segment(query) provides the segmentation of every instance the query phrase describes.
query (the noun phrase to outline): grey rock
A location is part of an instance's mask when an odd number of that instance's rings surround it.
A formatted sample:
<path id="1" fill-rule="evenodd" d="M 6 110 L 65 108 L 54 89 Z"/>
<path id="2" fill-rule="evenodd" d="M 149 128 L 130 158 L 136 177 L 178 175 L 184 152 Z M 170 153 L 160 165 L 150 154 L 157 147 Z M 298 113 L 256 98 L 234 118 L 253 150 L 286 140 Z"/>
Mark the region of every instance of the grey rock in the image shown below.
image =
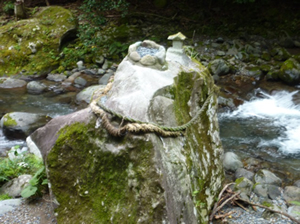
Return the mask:
<path id="1" fill-rule="evenodd" d="M 266 184 L 272 184 L 278 186 L 280 186 L 282 182 L 282 180 L 273 173 L 267 170 L 263 169 L 256 173 L 254 177 L 255 183 Z"/>
<path id="2" fill-rule="evenodd" d="M 239 157 L 239 156 L 232 152 L 228 152 L 224 154 L 223 165 L 224 169 L 227 171 L 235 172 L 237 169 L 243 167 L 243 164 Z"/>
<path id="3" fill-rule="evenodd" d="M 79 104 L 83 103 L 81 102 L 90 103 L 94 92 L 97 90 L 102 89 L 106 88 L 105 87 L 104 85 L 93 85 L 95 86 L 91 86 L 84 89 L 76 95 L 76 100 L 74 101 L 78 104 Z"/>
<path id="4" fill-rule="evenodd" d="M 1 126 L 6 137 L 10 139 L 15 138 L 25 138 L 38 128 L 46 124 L 51 118 L 41 114 L 28 113 L 24 112 L 12 112 L 4 115 L 1 120 Z"/>
<path id="5" fill-rule="evenodd" d="M 235 178 L 237 179 L 241 177 L 248 178 L 246 179 L 252 180 L 254 175 L 254 173 L 243 168 L 238 168 L 235 173 Z"/>
<path id="6" fill-rule="evenodd" d="M 243 192 L 248 196 L 250 196 L 250 195 L 252 191 L 253 186 L 253 182 L 246 178 L 242 177 L 240 178 L 235 181 L 235 185 L 234 187 L 236 191 Z"/>
<path id="7" fill-rule="evenodd" d="M 300 188 L 300 180 L 296 180 L 298 181 L 295 181 L 293 185 L 299 188 Z"/>
<path id="8" fill-rule="evenodd" d="M 27 89 L 28 93 L 33 94 L 39 94 L 43 92 L 44 92 L 47 87 L 46 85 L 37 81 L 30 81 L 27 85 Z"/>
<path id="9" fill-rule="evenodd" d="M 107 73 L 99 79 L 99 84 L 102 85 L 106 85 L 107 84 L 109 80 L 112 75 L 113 74 Z"/>
<path id="10" fill-rule="evenodd" d="M 10 78 L 0 78 L 0 88 L 6 89 L 17 88 L 25 87 L 27 84 L 27 82 L 23 80 Z"/>
<path id="11" fill-rule="evenodd" d="M 9 181 L 2 186 L 0 190 L 0 194 L 7 194 L 11 197 L 20 197 L 21 195 L 21 191 L 27 186 L 29 182 L 32 177 L 32 175 L 23 174 L 25 175 L 20 175 L 20 176 Z"/>
<path id="12" fill-rule="evenodd" d="M 79 76 L 80 77 L 78 77 L 74 80 L 74 84 L 76 84 L 80 87 L 84 87 L 87 83 L 87 81 L 83 78 Z"/>
<path id="13" fill-rule="evenodd" d="M 295 206 L 290 206 L 288 209 L 288 214 L 300 221 L 300 206 L 294 205 Z"/>
<path id="14" fill-rule="evenodd" d="M 81 75 L 83 73 L 79 72 L 74 72 L 72 75 L 67 78 L 64 82 L 74 83 L 75 79 Z"/>
<path id="15" fill-rule="evenodd" d="M 300 188 L 299 188 L 295 186 L 288 186 L 284 188 L 283 196 L 284 198 L 287 202 L 292 201 L 300 201 Z"/>
<path id="16" fill-rule="evenodd" d="M 241 73 L 248 76 L 260 78 L 261 77 L 263 73 L 259 67 L 243 67 L 245 68 L 241 69 Z"/>
<path id="17" fill-rule="evenodd" d="M 278 74 L 278 78 L 288 84 L 298 84 L 300 81 L 300 64 L 297 60 L 293 58 L 289 58 L 289 59 L 285 61 L 282 65 L 280 69 L 280 73 Z"/>
<path id="18" fill-rule="evenodd" d="M 212 74 L 212 75 L 216 75 L 220 76 L 228 74 L 230 70 L 230 66 L 229 65 L 225 60 L 221 59 L 216 59 L 212 61 L 211 61 L 208 66 L 209 70 Z"/>
<path id="19" fill-rule="evenodd" d="M 100 66 L 102 66 L 104 62 L 105 58 L 102 56 L 101 56 L 95 60 L 95 63 Z"/>
<path id="20" fill-rule="evenodd" d="M 101 69 L 98 69 L 97 73 L 100 75 L 104 75 L 106 71 L 104 69 L 100 68 Z"/>
<path id="21" fill-rule="evenodd" d="M 105 58 L 103 65 L 102 64 L 102 69 L 107 70 L 109 66 L 109 61 L 106 59 Z"/>
<path id="22" fill-rule="evenodd" d="M 268 188 L 266 184 L 256 184 L 253 191 L 255 193 L 259 196 L 265 198 L 269 197 L 268 196 Z"/>
<path id="23" fill-rule="evenodd" d="M 50 74 L 52 73 L 48 74 L 47 79 L 51 81 L 57 82 L 61 82 L 65 80 L 67 77 L 66 75 L 62 74 Z"/>
<path id="24" fill-rule="evenodd" d="M 85 68 L 83 65 L 84 65 L 83 61 L 79 61 L 76 63 L 79 70 L 81 70 Z"/>
<path id="25" fill-rule="evenodd" d="M 216 54 L 218 56 L 225 56 L 227 54 L 223 51 L 217 51 Z"/>
<path id="26" fill-rule="evenodd" d="M 268 185 L 268 195 L 270 199 L 274 200 L 278 198 L 280 195 L 281 197 L 282 188 L 275 185 Z"/>
<path id="27" fill-rule="evenodd" d="M 6 213 L 7 212 L 15 210 L 17 206 L 21 205 L 22 201 L 22 199 L 20 198 L 18 199 L 11 199 L 0 201 L 0 215 L 2 215 Z"/>

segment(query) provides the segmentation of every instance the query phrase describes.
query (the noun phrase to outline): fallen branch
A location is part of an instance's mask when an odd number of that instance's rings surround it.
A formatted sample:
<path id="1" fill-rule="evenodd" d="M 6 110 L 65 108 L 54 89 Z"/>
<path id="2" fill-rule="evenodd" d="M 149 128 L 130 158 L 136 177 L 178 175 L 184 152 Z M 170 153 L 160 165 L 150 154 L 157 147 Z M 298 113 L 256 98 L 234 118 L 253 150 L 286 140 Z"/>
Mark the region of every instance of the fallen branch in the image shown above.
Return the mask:
<path id="1" fill-rule="evenodd" d="M 238 192 L 234 194 L 226 200 L 218 207 L 214 210 L 210 216 L 210 221 L 212 221 L 214 217 L 215 214 L 223 207 L 230 201 L 235 197 L 240 194 L 238 193 L 240 192 Z"/>
<path id="2" fill-rule="evenodd" d="M 275 213 L 278 213 L 289 218 L 290 219 L 294 222 L 298 224 L 300 224 L 300 221 L 296 219 L 292 216 L 284 212 L 275 210 L 266 206 L 265 206 L 258 204 L 253 203 L 242 199 L 240 197 L 239 200 L 249 204 L 250 205 L 260 207 Z"/>

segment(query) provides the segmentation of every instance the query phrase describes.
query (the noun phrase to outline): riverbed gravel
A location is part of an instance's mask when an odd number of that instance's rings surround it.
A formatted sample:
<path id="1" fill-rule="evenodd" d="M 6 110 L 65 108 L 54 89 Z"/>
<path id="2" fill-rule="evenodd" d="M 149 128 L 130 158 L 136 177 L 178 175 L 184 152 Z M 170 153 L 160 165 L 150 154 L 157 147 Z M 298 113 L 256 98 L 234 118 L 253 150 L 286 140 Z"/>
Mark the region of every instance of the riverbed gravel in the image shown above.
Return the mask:
<path id="1" fill-rule="evenodd" d="M 23 199 L 21 205 L 15 206 L 14 210 L 5 213 L 1 215 L 0 216 L 0 223 L 3 224 L 57 224 L 57 223 L 53 208 L 49 198 L 49 195 L 46 195 L 41 198 L 33 202 L 29 203 L 24 200 Z"/>
<path id="2" fill-rule="evenodd" d="M 222 211 L 223 214 L 231 212 L 233 212 L 231 216 L 226 217 L 226 219 L 221 220 L 218 222 L 214 222 L 212 223 L 217 223 L 238 224 L 291 224 L 295 223 L 293 222 L 289 219 L 286 217 L 279 214 L 274 214 L 267 219 L 263 218 L 263 212 L 266 210 L 262 208 L 256 208 L 256 211 L 246 208 L 249 210 L 247 211 L 239 207 L 235 207 L 229 206 L 225 207 Z"/>

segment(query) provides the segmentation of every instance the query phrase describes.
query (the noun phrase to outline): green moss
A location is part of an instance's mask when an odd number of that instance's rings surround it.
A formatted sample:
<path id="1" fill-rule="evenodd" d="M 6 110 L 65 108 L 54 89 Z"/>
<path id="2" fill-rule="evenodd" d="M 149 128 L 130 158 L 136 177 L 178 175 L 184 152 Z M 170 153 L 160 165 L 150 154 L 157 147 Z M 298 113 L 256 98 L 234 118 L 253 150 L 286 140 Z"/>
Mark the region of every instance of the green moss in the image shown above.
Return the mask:
<path id="1" fill-rule="evenodd" d="M 59 223 L 125 223 L 137 223 L 139 216 L 144 213 L 150 216 L 150 223 L 157 223 L 156 218 L 163 208 L 152 208 L 152 201 L 148 198 L 157 198 L 157 192 L 161 189 L 156 180 L 158 177 L 149 158 L 153 157 L 152 145 L 141 138 L 128 138 L 119 140 L 110 138 L 103 129 L 94 129 L 93 125 L 88 125 L 81 123 L 75 123 L 65 128 L 60 132 L 59 137 L 54 147 L 49 154 L 47 159 L 52 189 L 60 205 L 57 210 Z M 113 153 L 106 148 L 111 144 L 115 144 L 117 140 L 120 151 Z M 126 145 L 129 141 L 130 147 Z"/>
<path id="2" fill-rule="evenodd" d="M 241 177 L 235 180 L 235 184 L 238 185 L 242 182 L 244 181 L 244 177 Z"/>
<path id="3" fill-rule="evenodd" d="M 269 202 L 265 201 L 261 204 L 264 206 L 269 207 L 273 207 L 273 205 Z"/>
<path id="4" fill-rule="evenodd" d="M 208 165 L 207 161 L 215 156 L 213 151 L 205 151 L 205 149 L 212 148 L 212 138 L 206 132 L 210 129 L 211 121 L 208 114 L 205 112 L 200 115 L 199 120 L 187 128 L 185 135 L 187 144 L 185 144 L 184 149 L 186 156 L 189 160 L 187 161 L 188 169 L 196 177 L 192 183 L 193 191 L 200 191 L 194 198 L 194 205 L 198 212 L 198 214 L 202 214 L 200 218 L 200 223 L 205 223 L 204 214 L 208 214 L 212 202 L 207 199 L 210 197 L 214 198 L 217 194 L 220 186 L 216 187 L 217 186 L 212 187 L 213 183 L 212 179 L 219 175 L 219 178 L 223 176 L 222 172 L 218 174 L 212 172 L 217 170 L 222 171 L 219 166 L 219 164 L 209 164 L 209 168 L 204 166 Z M 181 72 L 175 79 L 175 84 L 173 88 L 170 92 L 174 95 L 174 107 L 177 123 L 181 125 L 189 122 L 192 118 L 190 114 L 190 107 L 188 103 L 192 98 L 198 105 L 200 109 L 209 95 L 209 90 L 213 90 L 214 86 L 213 80 L 208 70 L 204 68 L 202 64 L 195 60 L 193 60 L 198 66 L 198 67 L 202 72 L 191 70 L 187 72 Z M 206 176 L 203 176 L 203 169 L 207 170 Z M 210 195 L 207 194 L 207 189 L 210 189 Z M 218 127 L 214 128 L 218 131 Z"/>
<path id="5" fill-rule="evenodd" d="M 17 74 L 24 70 L 28 71 L 22 74 L 27 74 L 38 73 L 43 74 L 49 72 L 58 66 L 59 53 L 58 51 L 60 43 L 60 39 L 67 30 L 75 28 L 77 24 L 73 21 L 70 21 L 73 17 L 69 11 L 61 7 L 55 6 L 51 7 L 47 7 L 34 17 L 27 20 L 22 20 L 8 24 L 4 26 L 0 27 L 0 45 L 6 47 L 0 51 L 0 59 L 1 63 L 0 68 L 0 74 L 7 75 L 12 75 Z M 30 43 L 35 45 L 36 53 L 32 52 L 29 47 Z"/>
<path id="6" fill-rule="evenodd" d="M 3 121 L 4 119 L 3 126 L 8 127 L 12 127 L 17 125 L 17 122 L 12 118 L 11 118 L 9 114 L 5 114 L 7 115 L 4 115 L 4 117 Z"/>

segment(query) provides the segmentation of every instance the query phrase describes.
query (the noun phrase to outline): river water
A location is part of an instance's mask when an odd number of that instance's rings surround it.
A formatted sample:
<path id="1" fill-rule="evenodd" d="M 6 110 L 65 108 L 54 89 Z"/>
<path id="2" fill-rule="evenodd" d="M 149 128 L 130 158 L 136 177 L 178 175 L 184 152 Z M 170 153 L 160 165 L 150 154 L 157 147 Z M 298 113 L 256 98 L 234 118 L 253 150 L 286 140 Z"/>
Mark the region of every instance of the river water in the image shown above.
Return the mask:
<path id="1" fill-rule="evenodd" d="M 279 170 L 283 170 L 292 179 L 300 177 L 300 106 L 297 102 L 299 97 L 299 91 L 287 92 L 289 91 L 278 91 L 271 95 L 267 94 L 258 88 L 254 97 L 240 106 L 234 111 L 219 114 L 220 130 L 220 134 L 224 150 L 234 152 L 243 158 L 253 157 L 261 160 L 267 163 L 269 167 Z"/>
<path id="2" fill-rule="evenodd" d="M 257 88 L 251 99 L 240 106 L 234 111 L 219 113 L 220 133 L 224 151 L 233 151 L 243 159 L 251 157 L 257 158 L 265 162 L 271 167 L 278 170 L 282 170 L 289 173 L 291 179 L 300 178 L 300 104 L 296 103 L 300 101 L 300 95 L 299 91 L 278 91 L 274 94 L 270 95 Z M 72 103 L 76 93 L 58 94 L 54 94 L 32 95 L 24 93 L 24 91 L 9 91 L 1 90 L 0 95 L 0 112 L 3 114 L 14 111 L 40 113 L 53 117 L 70 113 L 76 110 Z M 0 152 L 4 152 L 13 146 L 25 144 L 24 140 L 19 140 L 9 141 L 4 136 L 0 128 Z"/>
<path id="3" fill-rule="evenodd" d="M 56 94 L 48 92 L 44 94 L 38 95 L 27 94 L 25 89 L 0 89 L 0 111 L 1 117 L 5 114 L 11 112 L 26 112 L 43 114 L 53 118 L 54 117 L 70 113 L 75 111 L 76 107 L 72 103 L 72 99 L 74 99 L 76 92 L 71 92 L 64 94 Z M 7 140 L 3 134 L 1 127 L 0 130 L 0 155 L 5 155 L 5 151 L 9 150 L 12 146 L 18 145 L 23 146 L 26 142 L 23 140 Z"/>

